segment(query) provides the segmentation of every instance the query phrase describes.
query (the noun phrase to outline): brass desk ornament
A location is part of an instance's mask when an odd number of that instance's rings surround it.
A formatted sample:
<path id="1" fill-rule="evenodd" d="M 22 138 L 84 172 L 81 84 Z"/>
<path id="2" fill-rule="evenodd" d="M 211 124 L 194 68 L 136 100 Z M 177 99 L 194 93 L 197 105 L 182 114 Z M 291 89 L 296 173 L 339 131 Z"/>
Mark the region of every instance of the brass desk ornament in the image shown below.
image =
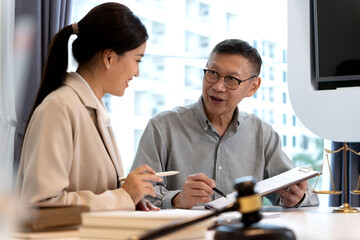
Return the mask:
<path id="1" fill-rule="evenodd" d="M 326 153 L 321 169 L 320 173 L 322 173 L 323 166 L 325 162 L 325 158 L 326 158 L 328 164 L 330 176 L 332 184 L 333 190 L 327 191 L 316 191 L 316 186 L 319 179 L 320 175 L 318 177 L 315 184 L 313 192 L 319 194 L 334 194 L 332 195 L 340 194 L 343 192 L 335 190 L 334 184 L 331 171 L 329 162 L 328 155 L 329 154 L 337 153 L 343 150 L 344 152 L 344 184 L 345 200 L 343 204 L 339 207 L 333 210 L 334 213 L 356 213 L 360 212 L 358 209 L 354 208 L 348 204 L 347 195 L 347 175 L 346 156 L 346 152 L 349 150 L 355 154 L 360 156 L 360 152 L 358 153 L 353 150 L 353 149 L 349 148 L 345 141 L 343 148 L 342 146 L 339 150 L 332 151 L 327 149 L 324 149 Z M 360 175 L 357 184 L 356 190 L 351 191 L 351 193 L 356 194 L 360 194 L 359 186 L 360 182 Z"/>

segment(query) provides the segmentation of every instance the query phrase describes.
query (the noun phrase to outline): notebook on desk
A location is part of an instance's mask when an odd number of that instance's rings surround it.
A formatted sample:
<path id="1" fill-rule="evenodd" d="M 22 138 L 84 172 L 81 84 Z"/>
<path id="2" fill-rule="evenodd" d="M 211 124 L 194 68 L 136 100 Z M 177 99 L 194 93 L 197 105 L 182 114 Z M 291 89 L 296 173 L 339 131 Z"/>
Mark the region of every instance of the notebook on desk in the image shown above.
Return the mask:
<path id="1" fill-rule="evenodd" d="M 255 189 L 261 196 L 265 196 L 281 189 L 284 189 L 290 186 L 312 178 L 320 175 L 320 172 L 316 171 L 309 167 L 296 167 L 294 168 L 282 173 L 267 179 L 260 181 L 256 184 Z M 236 192 L 231 192 L 233 193 L 228 194 L 226 198 L 222 197 L 208 203 L 205 206 L 206 209 L 220 209 L 234 202 L 236 198 Z"/>

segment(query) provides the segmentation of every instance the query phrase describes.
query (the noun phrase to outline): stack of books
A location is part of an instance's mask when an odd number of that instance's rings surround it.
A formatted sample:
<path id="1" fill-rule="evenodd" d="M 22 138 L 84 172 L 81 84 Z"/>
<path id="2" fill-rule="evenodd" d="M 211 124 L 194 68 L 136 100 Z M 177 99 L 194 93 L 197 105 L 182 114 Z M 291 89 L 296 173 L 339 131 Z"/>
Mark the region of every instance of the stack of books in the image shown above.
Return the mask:
<path id="1" fill-rule="evenodd" d="M 81 214 L 85 212 L 89 212 L 89 207 L 84 205 L 72 205 L 54 204 L 38 203 L 30 206 L 25 210 L 26 214 L 20 222 L 18 228 L 24 231 L 40 231 L 52 229 L 57 228 L 72 227 L 77 226 L 81 224 Z"/>
<path id="2" fill-rule="evenodd" d="M 58 204 L 36 203 L 38 204 L 33 204 L 24 208 L 24 212 L 15 227 L 14 231 L 11 235 L 12 238 L 17 239 L 17 238 L 24 239 L 49 239 L 52 237 L 66 237 L 73 237 L 78 235 L 78 229 L 81 224 L 81 214 L 90 211 L 89 207 L 84 205 L 72 205 Z"/>
<path id="3" fill-rule="evenodd" d="M 79 235 L 81 239 L 86 239 L 90 240 L 97 239 L 128 239 L 135 236 L 138 236 L 146 232 L 162 227 L 187 220 L 194 219 L 211 213 L 211 211 L 205 210 L 168 209 L 168 210 L 153 211 L 149 212 L 139 211 L 115 211 L 91 212 L 82 214 L 82 225 L 79 230 Z M 215 221 L 214 217 L 204 221 L 166 235 L 158 239 L 170 239 L 174 240 L 187 239 L 204 239 L 207 230 Z"/>

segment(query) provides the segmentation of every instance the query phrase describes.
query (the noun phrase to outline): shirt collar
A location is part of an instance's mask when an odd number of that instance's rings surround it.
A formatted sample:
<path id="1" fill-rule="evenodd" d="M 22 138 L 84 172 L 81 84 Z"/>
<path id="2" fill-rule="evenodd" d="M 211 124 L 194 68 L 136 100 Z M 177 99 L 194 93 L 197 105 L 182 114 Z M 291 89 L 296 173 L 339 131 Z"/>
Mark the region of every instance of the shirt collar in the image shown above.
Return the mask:
<path id="1" fill-rule="evenodd" d="M 211 126 L 211 122 L 208 119 L 205 112 L 203 100 L 203 96 L 201 95 L 198 101 L 195 105 L 196 111 L 196 115 L 202 127 L 205 131 Z M 240 121 L 241 122 L 243 118 L 241 114 L 239 114 L 239 110 L 238 107 L 236 107 L 232 122 L 231 121 L 230 127 L 234 126 L 235 123 L 237 129 L 240 125 Z"/>

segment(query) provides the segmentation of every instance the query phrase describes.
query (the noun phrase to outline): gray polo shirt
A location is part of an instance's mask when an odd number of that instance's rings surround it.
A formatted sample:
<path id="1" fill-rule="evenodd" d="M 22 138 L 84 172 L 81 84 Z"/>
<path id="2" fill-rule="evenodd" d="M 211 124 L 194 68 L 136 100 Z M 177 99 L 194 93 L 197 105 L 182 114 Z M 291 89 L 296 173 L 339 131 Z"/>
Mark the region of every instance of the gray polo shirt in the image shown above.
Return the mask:
<path id="1" fill-rule="evenodd" d="M 205 113 L 201 96 L 197 103 L 156 114 L 149 122 L 141 138 L 136 156 L 131 171 L 143 164 L 147 164 L 157 172 L 176 170 L 181 172 L 177 175 L 165 177 L 163 182 L 155 186 L 157 197 L 147 197 L 153 204 L 161 208 L 172 208 L 171 200 L 182 188 L 184 183 L 189 175 L 197 173 L 203 173 L 215 180 L 217 188 L 227 194 L 234 192 L 233 183 L 236 178 L 244 176 L 253 176 L 259 181 L 276 175 L 294 167 L 294 165 L 282 150 L 280 138 L 270 125 L 264 122 L 255 115 L 241 112 L 236 108 L 233 119 L 225 134 L 221 137 L 208 119 Z M 311 192 L 311 187 L 308 183 L 308 191 L 304 200 L 301 205 L 318 205 L 318 197 Z M 276 194 L 266 196 L 275 205 L 279 205 L 279 199 Z M 214 199 L 222 197 L 216 193 L 212 195 Z"/>

